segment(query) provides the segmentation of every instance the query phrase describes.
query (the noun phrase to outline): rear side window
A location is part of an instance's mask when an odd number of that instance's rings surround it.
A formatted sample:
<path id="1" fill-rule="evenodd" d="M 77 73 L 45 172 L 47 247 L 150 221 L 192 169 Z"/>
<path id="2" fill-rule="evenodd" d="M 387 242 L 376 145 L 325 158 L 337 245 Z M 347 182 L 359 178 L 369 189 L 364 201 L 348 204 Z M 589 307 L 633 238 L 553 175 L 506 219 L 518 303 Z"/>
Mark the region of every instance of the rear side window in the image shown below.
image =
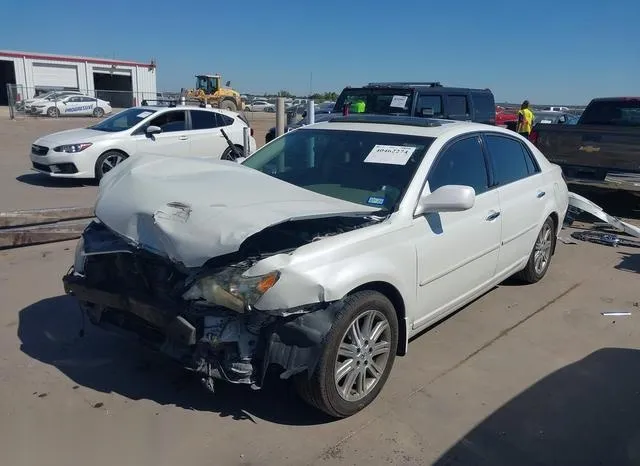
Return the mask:
<path id="1" fill-rule="evenodd" d="M 580 124 L 603 125 L 626 126 L 640 126 L 640 99 L 628 99 L 624 100 L 610 100 L 594 101 L 587 106 L 580 120 Z"/>
<path id="2" fill-rule="evenodd" d="M 228 126 L 233 124 L 234 122 L 233 118 L 230 117 L 226 115 L 220 114 L 216 114 L 218 122 L 218 126 Z"/>
<path id="3" fill-rule="evenodd" d="M 416 116 L 431 117 L 439 118 L 443 117 L 442 102 L 442 95 L 435 95 L 421 94 L 418 98 L 416 109 Z"/>
<path id="4" fill-rule="evenodd" d="M 450 95 L 447 97 L 448 103 L 448 113 L 450 118 L 457 117 L 461 117 L 470 116 L 468 100 L 466 95 Z"/>
<path id="5" fill-rule="evenodd" d="M 216 117 L 216 113 L 212 112 L 195 110 L 190 110 L 191 117 L 192 129 L 195 130 L 210 129 L 215 128 L 219 125 Z"/>
<path id="6" fill-rule="evenodd" d="M 474 120 L 484 123 L 495 123 L 495 102 L 493 96 L 488 92 L 477 92 L 472 94 L 473 104 L 474 102 L 475 113 Z"/>
<path id="7" fill-rule="evenodd" d="M 487 135 L 485 138 L 487 143 L 487 147 L 491 156 L 495 175 L 495 181 L 498 186 L 505 185 L 526 177 L 530 175 L 530 169 L 527 162 L 527 158 L 522 145 L 519 141 L 510 138 L 497 135 Z M 528 163 L 532 163 L 530 159 Z"/>
<path id="8" fill-rule="evenodd" d="M 429 188 L 432 192 L 441 187 L 447 185 L 459 185 L 470 186 L 474 188 L 477 195 L 482 193 L 488 190 L 488 181 L 486 164 L 483 152 L 477 137 L 469 137 L 455 142 L 444 150 L 436 160 L 428 175 Z"/>

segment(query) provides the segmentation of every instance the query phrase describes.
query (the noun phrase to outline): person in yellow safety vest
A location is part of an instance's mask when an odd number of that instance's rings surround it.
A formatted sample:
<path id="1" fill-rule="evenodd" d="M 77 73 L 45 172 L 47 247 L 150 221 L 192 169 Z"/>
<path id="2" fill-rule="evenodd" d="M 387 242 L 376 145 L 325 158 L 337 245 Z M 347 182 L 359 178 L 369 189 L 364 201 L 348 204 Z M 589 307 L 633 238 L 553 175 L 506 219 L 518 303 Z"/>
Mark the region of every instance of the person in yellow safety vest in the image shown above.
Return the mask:
<path id="1" fill-rule="evenodd" d="M 518 112 L 518 117 L 517 132 L 528 139 L 532 129 L 534 118 L 534 114 L 529 108 L 529 101 L 525 100 L 522 104 L 520 109 Z"/>
<path id="2" fill-rule="evenodd" d="M 351 112 L 356 113 L 364 113 L 366 109 L 366 104 L 364 100 L 362 99 L 357 99 L 351 103 L 350 110 Z"/>

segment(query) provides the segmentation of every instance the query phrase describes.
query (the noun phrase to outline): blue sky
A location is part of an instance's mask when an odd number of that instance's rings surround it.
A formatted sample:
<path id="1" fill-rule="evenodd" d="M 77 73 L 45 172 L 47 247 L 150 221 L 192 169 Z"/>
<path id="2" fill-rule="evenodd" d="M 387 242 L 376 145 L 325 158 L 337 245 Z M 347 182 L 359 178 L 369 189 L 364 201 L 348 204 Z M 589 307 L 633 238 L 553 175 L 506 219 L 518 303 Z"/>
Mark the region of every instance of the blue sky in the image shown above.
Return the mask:
<path id="1" fill-rule="evenodd" d="M 359 85 L 370 81 L 399 80 L 439 81 L 447 85 L 492 88 L 497 100 L 518 102 L 526 98 L 535 103 L 581 104 L 598 95 L 640 95 L 640 65 L 640 0 L 539 0 L 518 4 L 517 0 L 391 1 L 332 0 L 218 1 L 197 2 L 112 0 L 99 6 L 94 2 L 31 0 L 3 4 L 4 23 L 0 29 L 0 48 L 6 49 L 148 61 L 154 58 L 158 65 L 158 89 L 177 90 L 194 84 L 194 74 L 218 72 L 240 92 L 272 92 L 284 89 L 301 94 L 309 93 L 311 73 L 314 92 L 340 90 L 347 85 Z"/>

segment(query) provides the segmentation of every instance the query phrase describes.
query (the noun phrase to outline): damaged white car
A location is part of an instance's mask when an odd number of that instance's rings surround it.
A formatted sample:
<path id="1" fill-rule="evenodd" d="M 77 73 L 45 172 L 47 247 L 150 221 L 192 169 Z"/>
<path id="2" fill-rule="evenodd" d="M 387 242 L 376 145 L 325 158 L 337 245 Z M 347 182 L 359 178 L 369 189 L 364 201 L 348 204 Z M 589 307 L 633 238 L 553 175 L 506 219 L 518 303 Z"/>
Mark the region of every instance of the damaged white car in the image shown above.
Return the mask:
<path id="1" fill-rule="evenodd" d="M 135 157 L 118 166 L 102 180 L 96 208 L 97 221 L 88 227 L 78 245 L 74 266 L 64 278 L 65 291 L 76 296 L 93 324 L 132 331 L 201 376 L 205 386 L 212 391 L 217 380 L 261 387 L 267 370 L 276 367 L 284 379 L 292 378 L 305 400 L 336 418 L 352 415 L 376 398 L 388 378 L 396 355 L 405 355 L 411 337 L 466 304 L 515 273 L 527 282 L 538 282 L 547 272 L 568 204 L 568 191 L 560 171 L 523 137 L 497 127 L 441 120 L 353 115 L 305 127 L 279 137 L 241 163 L 155 156 Z"/>

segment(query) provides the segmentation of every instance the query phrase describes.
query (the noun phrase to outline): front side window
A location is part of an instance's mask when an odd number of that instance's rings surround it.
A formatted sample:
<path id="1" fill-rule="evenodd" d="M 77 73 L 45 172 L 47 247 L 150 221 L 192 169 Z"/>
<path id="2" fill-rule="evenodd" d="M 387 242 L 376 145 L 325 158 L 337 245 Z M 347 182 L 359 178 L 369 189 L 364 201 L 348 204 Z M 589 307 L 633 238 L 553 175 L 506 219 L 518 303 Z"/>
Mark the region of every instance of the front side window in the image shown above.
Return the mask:
<path id="1" fill-rule="evenodd" d="M 529 175 L 529 170 L 522 145 L 519 141 L 507 137 L 495 135 L 486 136 L 487 147 L 492 159 L 493 167 L 495 175 L 495 181 L 498 186 L 505 185 L 526 177 Z"/>
<path id="2" fill-rule="evenodd" d="M 158 116 L 149 122 L 149 126 L 157 126 L 161 128 L 163 133 L 169 132 L 186 131 L 186 111 L 169 111 Z"/>
<path id="3" fill-rule="evenodd" d="M 474 188 L 476 195 L 482 194 L 488 190 L 488 182 L 487 169 L 484 155 L 478 137 L 474 136 L 454 142 L 453 144 L 444 149 L 440 156 L 435 160 L 434 165 L 431 169 L 428 176 L 429 187 L 432 192 L 441 187 L 447 185 L 456 185 L 469 186 Z"/>
<path id="4" fill-rule="evenodd" d="M 397 207 L 406 189 L 409 185 L 433 138 L 382 133 L 356 131 L 300 129 L 289 133 L 259 150 L 246 160 L 243 164 L 286 182 L 330 197 L 391 211 Z"/>
<path id="5" fill-rule="evenodd" d="M 142 108 L 130 108 L 111 116 L 97 124 L 89 127 L 91 129 L 107 132 L 115 132 L 127 130 L 132 128 L 156 112 L 155 110 L 149 110 Z"/>

